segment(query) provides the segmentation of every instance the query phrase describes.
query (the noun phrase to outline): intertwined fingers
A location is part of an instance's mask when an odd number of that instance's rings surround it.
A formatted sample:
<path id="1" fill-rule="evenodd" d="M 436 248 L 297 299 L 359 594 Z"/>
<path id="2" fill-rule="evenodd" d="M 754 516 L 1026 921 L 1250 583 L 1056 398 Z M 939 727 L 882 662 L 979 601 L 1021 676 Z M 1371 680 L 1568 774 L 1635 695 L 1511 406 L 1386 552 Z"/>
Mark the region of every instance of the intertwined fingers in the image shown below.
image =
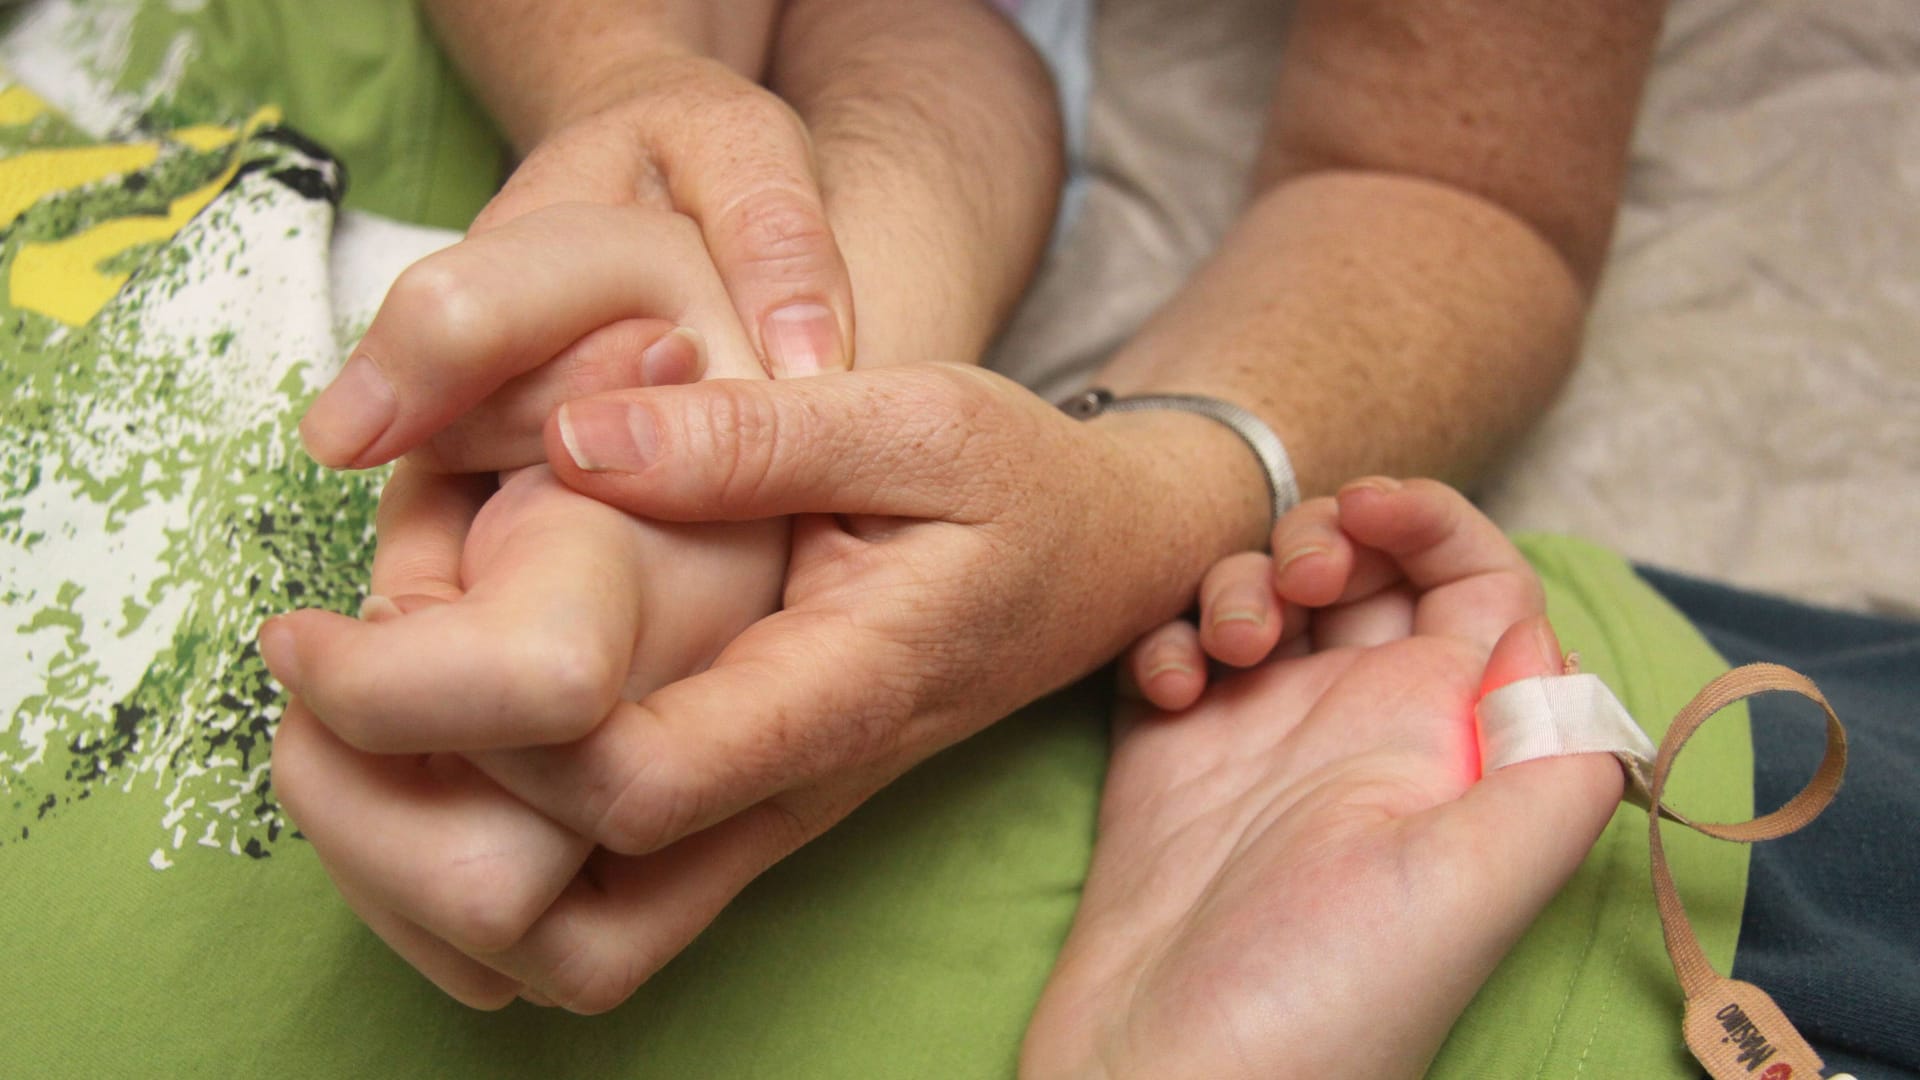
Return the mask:
<path id="1" fill-rule="evenodd" d="M 401 273 L 345 370 L 315 402 L 301 423 L 302 436 L 315 459 L 334 467 L 365 467 L 382 463 L 418 446 L 512 379 L 541 366 L 590 332 L 632 317 L 653 317 L 698 330 L 705 342 L 711 374 L 732 378 L 764 377 L 762 366 L 709 259 L 698 226 L 682 215 L 654 209 L 563 204 L 535 211 L 427 257 Z"/>

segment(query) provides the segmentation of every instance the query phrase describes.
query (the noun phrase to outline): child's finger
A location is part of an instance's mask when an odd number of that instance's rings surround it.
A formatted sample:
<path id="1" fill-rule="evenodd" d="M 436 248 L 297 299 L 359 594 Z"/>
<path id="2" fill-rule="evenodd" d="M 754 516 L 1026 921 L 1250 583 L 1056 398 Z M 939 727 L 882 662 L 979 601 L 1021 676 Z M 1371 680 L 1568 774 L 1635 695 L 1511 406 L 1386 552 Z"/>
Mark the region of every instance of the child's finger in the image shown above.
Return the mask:
<path id="1" fill-rule="evenodd" d="M 1273 589 L 1272 558 L 1261 552 L 1244 552 L 1226 557 L 1209 569 L 1201 584 L 1200 643 L 1207 655 L 1232 666 L 1247 667 L 1264 660 L 1281 637 L 1280 602 Z"/>
<path id="2" fill-rule="evenodd" d="M 359 888 L 327 867 L 327 872 L 350 909 L 402 959 L 450 996 L 473 1009 L 496 1010 L 510 1003 L 521 992 L 521 983 L 478 962 L 401 915 L 370 900 Z"/>
<path id="3" fill-rule="evenodd" d="M 430 765 L 416 756 L 382 756 L 357 751 L 337 739 L 297 700 L 290 703 L 274 742 L 271 774 L 277 794 L 343 890 L 364 913 L 383 909 L 470 954 L 499 952 L 512 946 L 554 902 L 590 853 L 593 841 L 572 833 L 507 793 L 455 755 L 441 755 Z M 427 958 L 412 940 L 395 940 L 410 959 L 429 960 L 438 971 L 446 957 Z M 492 997 L 482 978 L 472 984 Z"/>
<path id="4" fill-rule="evenodd" d="M 596 1014 L 617 1006 L 694 940 L 740 890 L 800 844 L 812 839 L 823 828 L 821 807 L 837 807 L 850 798 L 845 781 L 830 793 L 814 790 L 756 804 L 712 826 L 644 856 L 623 856 L 604 849 L 592 854 L 585 869 L 516 945 L 483 958 L 490 967 L 524 983 L 533 996 L 574 1012 Z"/>
<path id="5" fill-rule="evenodd" d="M 1338 493 L 1340 527 L 1357 542 L 1391 555 L 1415 587 L 1428 591 L 1479 574 L 1528 570 L 1526 562 L 1498 527 L 1456 490 L 1440 482 L 1426 479 L 1399 480 L 1376 477 L 1351 482 Z"/>
<path id="6" fill-rule="evenodd" d="M 1129 682 L 1138 695 L 1162 710 L 1177 712 L 1188 708 L 1198 700 L 1206 686 L 1206 662 L 1199 635 L 1193 625 L 1183 620 L 1174 620 L 1143 636 L 1129 651 L 1123 670 L 1123 689 Z"/>
<path id="7" fill-rule="evenodd" d="M 1283 598 L 1281 602 L 1281 633 L 1274 655 L 1282 657 L 1293 657 L 1307 654 L 1311 647 L 1310 633 L 1314 619 L 1313 611 Z"/>
<path id="8" fill-rule="evenodd" d="M 1491 649 L 1508 625 L 1544 610 L 1544 592 L 1535 573 L 1499 528 L 1457 491 L 1436 481 L 1371 478 L 1347 485 L 1338 496 L 1341 526 L 1356 542 L 1390 556 L 1421 596 L 1415 630 L 1454 637 Z"/>
<path id="9" fill-rule="evenodd" d="M 1404 576 L 1392 559 L 1356 543 L 1340 527 L 1338 504 L 1332 497 L 1320 497 L 1295 508 L 1276 525 L 1272 543 L 1274 555 L 1274 591 L 1283 599 L 1310 609 L 1348 603 L 1369 597 L 1402 580 Z"/>
<path id="10" fill-rule="evenodd" d="M 354 355 L 301 421 L 301 436 L 315 458 L 332 467 L 368 467 L 395 458 L 419 445 L 510 380 L 545 363 L 592 330 L 630 318 L 655 317 L 698 328 L 706 341 L 711 374 L 729 378 L 765 378 L 765 371 L 710 260 L 697 224 L 684 216 L 652 209 L 564 204 L 535 211 L 429 256 L 405 271 L 395 283 Z"/>
<path id="11" fill-rule="evenodd" d="M 1274 526 L 1270 543 L 1273 565 L 1273 589 L 1282 597 L 1304 606 L 1317 607 L 1333 603 L 1345 588 L 1353 563 L 1352 544 L 1339 527 L 1339 508 L 1334 498 L 1322 496 L 1305 501 L 1287 512 Z"/>
<path id="12" fill-rule="evenodd" d="M 376 541 L 371 580 L 372 596 L 388 600 L 402 595 L 424 595 L 450 600 L 460 597 L 459 568 L 468 530 L 495 486 L 490 477 L 443 475 L 422 468 L 405 460 L 395 468 L 381 494 L 376 520 Z"/>
<path id="13" fill-rule="evenodd" d="M 706 367 L 704 339 L 695 330 L 658 319 L 626 319 L 592 331 L 537 369 L 510 380 L 407 456 L 431 470 L 447 472 L 485 472 L 520 467 L 545 460 L 542 430 L 549 415 L 568 399 L 609 391 L 698 382 Z"/>
<path id="14" fill-rule="evenodd" d="M 484 512 L 518 517 L 498 538 L 468 538 L 465 575 L 480 574 L 458 601 L 415 611 L 398 620 L 358 621 L 307 610 L 271 620 L 261 633 L 262 656 L 283 684 L 306 701 L 335 734 L 361 749 L 390 753 L 534 745 L 570 741 L 590 731 L 618 701 L 633 658 L 650 570 L 640 524 L 612 509 L 567 491 L 542 470 L 519 474 L 490 501 Z"/>
<path id="15" fill-rule="evenodd" d="M 1311 632 L 1314 652 L 1350 647 L 1367 648 L 1406 638 L 1414 633 L 1417 594 L 1403 582 L 1379 590 L 1361 600 L 1314 610 Z"/>

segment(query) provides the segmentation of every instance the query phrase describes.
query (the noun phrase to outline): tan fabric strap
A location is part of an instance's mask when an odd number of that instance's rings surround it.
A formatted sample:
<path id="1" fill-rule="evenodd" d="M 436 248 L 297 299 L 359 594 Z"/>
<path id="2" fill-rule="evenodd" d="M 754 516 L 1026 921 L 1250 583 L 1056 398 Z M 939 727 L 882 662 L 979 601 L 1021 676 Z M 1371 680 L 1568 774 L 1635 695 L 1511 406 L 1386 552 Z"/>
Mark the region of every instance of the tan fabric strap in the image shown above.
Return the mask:
<path id="1" fill-rule="evenodd" d="M 1760 988 L 1719 975 L 1708 960 L 1690 924 L 1665 855 L 1660 826 L 1662 816 L 1719 839 L 1747 844 L 1788 835 L 1812 821 L 1834 800 L 1844 773 L 1847 754 L 1845 731 L 1833 709 L 1810 679 L 1781 665 L 1761 663 L 1734 669 L 1711 682 L 1674 718 L 1657 750 L 1598 678 L 1577 673 L 1577 657 L 1568 656 L 1563 674 L 1522 680 L 1485 695 L 1478 708 L 1483 760 L 1488 771 L 1528 760 L 1575 753 L 1610 752 L 1619 760 L 1628 777 L 1626 799 L 1648 810 L 1653 886 L 1666 946 L 1687 1001 L 1683 1029 L 1688 1046 L 1716 1080 L 1819 1078 L 1823 1062 Z M 1801 694 L 1818 704 L 1826 716 L 1827 744 L 1823 759 L 1807 785 L 1781 808 L 1747 822 L 1696 823 L 1663 804 L 1662 797 L 1675 760 L 1689 739 L 1714 713 L 1751 695 L 1778 690 Z"/>
<path id="2" fill-rule="evenodd" d="M 1648 814 L 1653 885 L 1667 949 L 1687 1001 L 1683 1030 L 1690 1049 L 1716 1080 L 1755 1076 L 1765 1080 L 1819 1077 L 1824 1063 L 1767 994 L 1751 984 L 1721 976 L 1708 961 L 1690 925 L 1662 846 L 1660 812 Z M 1660 811 L 1663 790 L 1680 750 L 1707 719 L 1730 704 L 1759 693 L 1778 690 L 1797 693 L 1817 703 L 1826 716 L 1827 743 L 1821 763 L 1804 788 L 1780 808 L 1749 821 L 1729 824 L 1685 822 L 1699 832 L 1724 840 L 1749 843 L 1787 836 L 1811 822 L 1834 800 L 1844 776 L 1847 752 L 1845 731 L 1834 710 L 1811 680 L 1781 665 L 1758 663 L 1735 669 L 1710 682 L 1674 719 L 1658 749 L 1648 787 L 1653 810 Z"/>

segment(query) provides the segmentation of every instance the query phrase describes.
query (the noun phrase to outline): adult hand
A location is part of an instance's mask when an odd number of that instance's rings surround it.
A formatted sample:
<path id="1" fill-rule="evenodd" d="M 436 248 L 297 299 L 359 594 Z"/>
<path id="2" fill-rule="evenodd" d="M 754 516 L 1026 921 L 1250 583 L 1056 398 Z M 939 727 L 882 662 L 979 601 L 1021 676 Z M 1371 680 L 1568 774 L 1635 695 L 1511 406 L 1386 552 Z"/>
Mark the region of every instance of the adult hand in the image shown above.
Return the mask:
<path id="1" fill-rule="evenodd" d="M 1617 806 L 1623 778 L 1609 755 L 1543 759 L 1481 776 L 1472 710 L 1485 691 L 1562 666 L 1536 578 L 1513 546 L 1458 494 L 1428 481 L 1399 486 L 1349 486 L 1332 517 L 1360 551 L 1340 554 L 1329 606 L 1308 614 L 1324 652 L 1283 658 L 1219 683 L 1195 709 L 1177 716 L 1138 709 L 1120 723 L 1103 799 L 1098 844 L 1076 921 L 1027 1034 L 1023 1077 L 1271 1078 L 1340 1075 L 1418 1077 L 1479 985 L 1574 870 Z M 1328 503 L 1296 511 L 1296 527 L 1325 527 Z"/>
<path id="2" fill-rule="evenodd" d="M 445 778 L 371 759 L 294 711 L 280 738 L 301 740 L 298 758 L 362 780 L 306 784 L 312 790 L 352 792 L 361 827 L 393 861 L 348 876 L 387 884 L 364 901 L 374 921 L 393 911 L 463 948 L 410 959 L 466 1001 L 496 1005 L 516 990 L 584 1012 L 613 1007 L 693 938 L 746 883 L 924 757 L 1108 660 L 1140 631 L 1177 611 L 1222 543 L 1216 508 L 1195 497 L 1194 461 L 1166 448 L 1213 437 L 1211 422 L 1181 415 L 1114 417 L 1082 425 L 1004 379 L 974 369 L 913 365 L 780 383 L 710 382 L 570 402 L 546 433 L 556 474 L 579 492 L 654 520 L 744 520 L 798 513 L 782 609 L 747 628 L 704 672 L 618 706 L 584 738 L 559 746 L 519 747 L 511 727 L 465 728 L 471 772 Z M 409 731 L 461 728 L 471 701 L 413 701 L 408 716 L 366 714 L 349 734 L 358 746 L 405 747 Z M 515 850 L 568 852 L 543 830 L 554 825 L 599 847 L 576 878 L 563 858 L 516 859 Z M 503 840 L 495 845 L 448 808 L 462 802 L 487 809 Z M 1258 474 L 1246 476 L 1247 512 L 1259 521 Z M 1221 428 L 1222 452 L 1236 462 L 1245 451 Z"/>
<path id="3" fill-rule="evenodd" d="M 348 364 L 302 419 L 301 434 L 314 458 L 332 467 L 368 468 L 423 446 L 420 463 L 446 471 L 486 471 L 534 464 L 540 421 L 562 400 L 582 393 L 679 380 L 694 349 L 668 336 L 676 323 L 694 328 L 716 349 L 711 312 L 688 310 L 672 276 L 711 259 L 754 366 L 784 376 L 847 368 L 853 318 L 850 279 L 825 217 L 806 128 L 780 99 L 715 60 L 667 53 L 638 65 L 620 99 L 566 122 L 536 146 L 473 225 L 469 242 L 429 258 L 401 275 Z M 470 273 L 460 251 L 540 210 L 578 201 L 651 211 L 663 231 L 678 217 L 702 247 L 697 256 L 676 238 L 663 241 L 630 234 L 605 237 L 610 299 L 596 312 L 599 322 L 514 320 L 491 308 L 496 291 Z M 542 290 L 541 261 L 500 268 L 527 286 L 530 303 Z M 560 246 L 546 262 L 579 254 Z"/>

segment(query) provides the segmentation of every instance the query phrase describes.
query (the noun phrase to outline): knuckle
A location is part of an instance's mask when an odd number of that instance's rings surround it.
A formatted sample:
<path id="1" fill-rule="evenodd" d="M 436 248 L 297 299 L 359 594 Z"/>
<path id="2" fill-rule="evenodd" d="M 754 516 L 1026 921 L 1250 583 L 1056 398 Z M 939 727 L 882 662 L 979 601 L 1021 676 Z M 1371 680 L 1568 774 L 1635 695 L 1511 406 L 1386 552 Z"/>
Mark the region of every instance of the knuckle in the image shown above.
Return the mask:
<path id="1" fill-rule="evenodd" d="M 1545 612 L 1548 597 L 1541 577 L 1523 564 L 1523 568 L 1515 572 L 1511 572 L 1505 575 L 1515 581 L 1515 609 L 1536 612 Z"/>
<path id="2" fill-rule="evenodd" d="M 602 720 L 618 699 L 625 666 L 609 655 L 594 637 L 576 624 L 547 632 L 526 635 L 507 679 L 508 696 L 531 737 L 549 743 L 571 742 L 586 735 Z"/>
<path id="3" fill-rule="evenodd" d="M 767 865 L 800 848 L 822 832 L 827 823 L 816 821 L 813 816 L 788 805 L 782 798 L 769 799 L 756 808 L 750 825 L 754 834 L 753 845 Z"/>
<path id="4" fill-rule="evenodd" d="M 469 470 L 462 468 L 479 457 L 474 452 L 477 441 L 463 418 L 432 436 L 425 442 L 408 452 L 407 459 L 422 470 L 437 473 L 455 473 Z"/>
<path id="5" fill-rule="evenodd" d="M 449 476 L 491 473 L 540 463 L 545 458 L 538 442 L 540 435 L 536 420 L 525 420 L 506 412 L 493 399 L 483 401 L 408 453 L 408 459 L 423 471 Z M 569 399 L 594 393 L 596 389 L 570 395 Z"/>
<path id="6" fill-rule="evenodd" d="M 813 272 L 828 267 L 834 258 L 835 241 L 818 202 L 789 187 L 764 187 L 739 199 L 715 223 L 740 261 L 765 269 L 772 268 L 790 273 Z"/>
<path id="7" fill-rule="evenodd" d="M 734 84 L 703 103 L 713 120 L 712 133 L 733 158 L 764 169 L 776 167 L 784 174 L 810 171 L 811 141 L 808 126 L 797 110 L 777 94 L 763 87 L 734 80 Z"/>
<path id="8" fill-rule="evenodd" d="M 1023 475 L 1036 447 L 1048 444 L 1043 434 L 1006 407 L 997 378 L 954 365 L 932 365 L 902 371 L 895 437 L 899 439 L 907 467 L 924 470 L 923 480 L 930 486 L 945 476 L 951 493 L 950 514 L 967 519 L 995 517 L 1010 504 L 1033 495 L 1020 484 L 1008 484 L 1006 477 Z"/>
<path id="9" fill-rule="evenodd" d="M 950 439 L 953 443 L 945 449 L 957 449 L 978 426 L 992 426 L 993 420 L 973 380 L 943 364 L 898 369 L 891 410 L 902 426 L 902 432 L 915 440 Z"/>
<path id="10" fill-rule="evenodd" d="M 695 829 L 704 807 L 698 793 L 662 777 L 651 761 L 617 753 L 599 756 L 599 771 L 583 795 L 589 821 L 586 832 L 601 847 L 621 855 L 644 855 Z M 653 723 L 653 717 L 646 716 L 641 723 Z"/>
<path id="11" fill-rule="evenodd" d="M 835 647 L 822 642 L 807 642 L 802 647 L 819 670 L 865 669 L 863 685 L 839 691 L 831 701 L 792 705 L 772 710 L 760 718 L 759 736 L 748 752 L 751 776 L 817 778 L 892 758 L 908 739 L 908 732 L 922 688 L 915 666 L 891 662 L 878 642 L 868 641 L 874 650 L 862 653 L 851 644 Z M 777 672 L 768 671 L 769 680 L 780 678 Z"/>
<path id="12" fill-rule="evenodd" d="M 482 954 L 500 953 L 510 949 L 521 940 L 538 914 L 525 899 L 499 880 L 499 873 L 481 871 L 471 865 L 451 867 L 438 878 L 445 893 L 440 904 L 446 935 L 467 950 Z"/>
<path id="13" fill-rule="evenodd" d="M 784 100 L 775 94 L 759 87 L 753 87 L 731 99 L 726 108 L 728 119 L 743 130 L 777 133 L 783 135 L 803 136 L 806 129 L 798 113 Z"/>
<path id="14" fill-rule="evenodd" d="M 1340 513 L 1338 500 L 1333 495 L 1320 495 L 1307 500 L 1300 504 L 1283 519 L 1298 525 L 1327 527 L 1337 521 Z"/>
<path id="15" fill-rule="evenodd" d="M 518 945 L 543 912 L 545 896 L 541 882 L 528 873 L 512 851 L 503 849 L 497 839 L 475 831 L 459 838 L 434 867 L 418 879 L 423 890 L 422 907 L 431 914 L 431 923 L 442 935 L 466 951 L 482 955 L 502 953 Z"/>
<path id="16" fill-rule="evenodd" d="M 424 340 L 437 343 L 455 357 L 472 357 L 490 354 L 499 350 L 507 333 L 497 314 L 498 308 L 488 300 L 454 261 L 444 256 L 451 252 L 419 261 L 402 272 L 390 289 L 382 310 L 416 328 Z"/>
<path id="17" fill-rule="evenodd" d="M 603 810 L 595 816 L 590 834 L 598 845 L 620 855 L 644 855 L 696 830 L 700 820 L 702 801 L 693 793 L 685 790 L 656 788 L 636 774 L 607 801 Z"/>
<path id="18" fill-rule="evenodd" d="M 557 1005 L 579 1015 L 598 1015 L 608 1012 L 622 1004 L 632 995 L 651 972 L 643 958 L 637 954 L 611 955 L 581 943 L 570 949 L 543 983 L 543 989 Z"/>
<path id="19" fill-rule="evenodd" d="M 378 561 L 378 581 L 388 597 L 411 594 L 427 594 L 452 599 L 454 591 L 447 559 L 440 550 L 421 546 L 398 547 Z M 443 532 L 437 522 L 421 526 L 422 533 L 430 529 L 437 533 Z M 440 535 L 421 538 L 425 541 L 441 540 Z"/>
<path id="20" fill-rule="evenodd" d="M 715 391 L 702 397 L 705 406 L 700 419 L 711 446 L 705 457 L 719 469 L 712 490 L 723 506 L 754 505 L 770 484 L 777 488 L 776 464 L 780 459 L 778 452 L 784 429 L 788 426 L 778 406 L 764 394 L 749 393 L 744 385 L 722 382 L 711 384 Z"/>
<path id="21" fill-rule="evenodd" d="M 675 326 L 671 321 L 649 318 L 628 318 L 594 330 L 560 355 L 545 371 L 556 383 L 557 400 L 570 400 L 607 391 L 647 385 L 641 358 L 648 348 L 661 341 Z"/>

